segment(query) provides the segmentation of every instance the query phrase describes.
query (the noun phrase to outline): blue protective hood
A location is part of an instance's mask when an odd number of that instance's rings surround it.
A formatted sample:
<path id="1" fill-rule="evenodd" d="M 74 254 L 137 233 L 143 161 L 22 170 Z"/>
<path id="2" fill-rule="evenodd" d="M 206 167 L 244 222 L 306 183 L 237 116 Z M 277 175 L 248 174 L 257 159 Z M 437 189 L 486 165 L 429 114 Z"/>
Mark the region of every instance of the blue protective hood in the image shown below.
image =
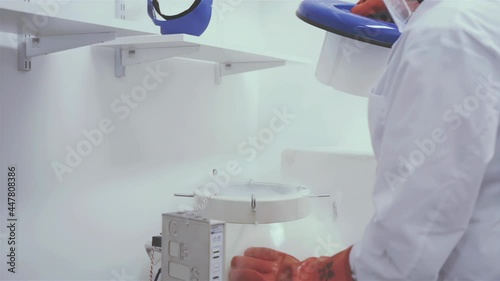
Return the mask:
<path id="1" fill-rule="evenodd" d="M 401 34 L 395 24 L 379 20 L 358 15 L 351 13 L 351 9 L 356 5 L 348 2 L 335 0 L 304 0 L 300 5 L 296 13 L 299 18 L 312 25 L 330 32 L 367 43 L 390 48 L 397 40 Z"/>
<path id="2" fill-rule="evenodd" d="M 158 0 L 148 0 L 147 10 L 148 8 L 148 14 L 155 25 L 160 26 L 161 30 L 161 34 L 187 34 L 199 36 L 205 31 L 210 21 L 212 12 L 212 4 L 213 0 L 196 0 L 189 9 L 177 15 L 167 16 L 161 13 Z M 160 20 L 156 18 L 156 14 L 160 15 L 165 20 Z"/>

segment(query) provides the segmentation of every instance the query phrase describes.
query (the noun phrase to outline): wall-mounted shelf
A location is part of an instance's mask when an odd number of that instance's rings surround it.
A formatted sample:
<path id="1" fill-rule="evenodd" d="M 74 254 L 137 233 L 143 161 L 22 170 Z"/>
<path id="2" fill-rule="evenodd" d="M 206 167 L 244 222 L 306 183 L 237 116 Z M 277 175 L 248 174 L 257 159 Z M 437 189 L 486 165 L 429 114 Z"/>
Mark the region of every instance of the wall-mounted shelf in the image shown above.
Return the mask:
<path id="1" fill-rule="evenodd" d="M 307 62 L 303 60 L 260 52 L 249 51 L 239 47 L 230 47 L 225 44 L 209 42 L 202 38 L 183 34 L 169 35 L 156 35 L 151 31 L 156 29 L 152 24 L 150 28 L 141 29 L 137 27 L 137 23 L 125 21 L 111 16 L 108 20 L 94 20 L 84 15 L 69 17 L 62 12 L 62 7 L 58 7 L 59 13 L 51 13 L 42 7 L 40 3 L 18 0 L 0 0 L 0 32 L 4 32 L 18 34 L 18 46 L 19 70 L 30 71 L 32 66 L 31 58 L 37 56 L 99 43 L 99 47 L 109 47 L 115 49 L 115 75 L 122 78 L 125 74 L 125 67 L 131 65 L 162 59 L 176 57 L 211 62 L 215 62 L 215 79 L 218 84 L 223 76 L 239 73 L 281 66 L 289 62 Z M 117 11 L 115 16 L 123 18 L 122 10 Z M 122 1 L 116 0 L 117 7 L 122 7 Z"/>
<path id="2" fill-rule="evenodd" d="M 81 15 L 74 17 L 69 17 L 64 15 L 64 5 L 62 3 L 58 13 L 54 15 L 45 11 L 40 5 L 35 2 L 25 2 L 21 0 L 0 0 L 0 31 L 12 33 L 29 33 L 33 27 L 37 30 L 29 35 L 44 36 L 67 35 L 79 34 L 98 33 L 115 32 L 117 37 L 153 34 L 152 30 L 156 30 L 153 25 L 151 28 L 138 28 L 137 22 L 127 21 L 115 18 L 113 14 L 106 20 L 99 19 L 99 21 L 93 20 L 87 16 Z M 41 25 L 37 26 L 37 21 L 43 21 Z M 26 30 L 19 29 L 26 25 Z M 56 1 L 45 1 L 48 2 L 58 2 Z"/>
<path id="3" fill-rule="evenodd" d="M 31 58 L 37 56 L 108 41 L 114 39 L 118 36 L 132 36 L 137 35 L 152 34 L 150 29 L 146 30 L 137 29 L 137 24 L 114 18 L 110 14 L 110 19 L 97 22 L 83 16 L 73 17 L 64 16 L 62 7 L 57 7 L 57 10 L 48 10 L 40 4 L 35 2 L 2 0 L 0 3 L 0 31 L 10 33 L 18 34 L 18 43 L 19 65 L 19 70 L 31 70 Z M 57 5 L 57 1 L 53 2 Z"/>
<path id="4" fill-rule="evenodd" d="M 175 57 L 216 63 L 215 69 L 216 81 L 218 84 L 222 76 L 245 72 L 281 66 L 285 65 L 288 62 L 296 62 L 305 63 L 305 60 L 250 51 L 244 49 L 239 47 L 230 47 L 225 44 L 210 42 L 202 38 L 189 35 L 179 34 L 173 35 L 156 35 L 123 37 L 110 41 L 95 46 L 102 47 L 116 48 L 115 75 L 119 77 L 125 76 L 125 67 L 131 65 L 157 60 Z"/>

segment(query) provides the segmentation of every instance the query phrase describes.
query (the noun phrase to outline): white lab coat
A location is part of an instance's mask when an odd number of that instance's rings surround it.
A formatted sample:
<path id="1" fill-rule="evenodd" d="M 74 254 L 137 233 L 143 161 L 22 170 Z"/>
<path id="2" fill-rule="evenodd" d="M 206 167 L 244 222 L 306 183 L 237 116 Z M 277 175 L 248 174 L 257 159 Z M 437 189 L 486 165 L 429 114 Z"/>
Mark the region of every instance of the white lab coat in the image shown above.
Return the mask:
<path id="1" fill-rule="evenodd" d="M 360 242 L 354 246 L 350 259 L 357 281 L 417 280 L 422 281 L 460 281 L 464 280 L 485 281 L 500 281 L 500 132 L 499 128 L 500 92 L 500 0 L 425 0 L 411 20 L 406 31 L 393 48 L 387 69 L 378 85 L 374 89 L 369 100 L 369 113 L 372 142 L 378 165 L 373 197 L 375 213 Z"/>

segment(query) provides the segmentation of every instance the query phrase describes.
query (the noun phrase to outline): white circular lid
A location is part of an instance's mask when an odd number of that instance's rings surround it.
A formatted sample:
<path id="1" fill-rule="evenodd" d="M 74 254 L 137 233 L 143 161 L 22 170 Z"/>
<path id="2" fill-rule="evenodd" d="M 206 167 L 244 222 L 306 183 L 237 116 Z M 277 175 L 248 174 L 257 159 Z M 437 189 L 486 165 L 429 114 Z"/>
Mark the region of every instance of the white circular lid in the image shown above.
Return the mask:
<path id="1" fill-rule="evenodd" d="M 295 186 L 271 183 L 247 182 L 249 183 L 231 183 L 221 189 L 217 194 L 213 195 L 204 194 L 202 190 L 195 191 L 195 200 L 200 203 L 202 213 L 204 217 L 211 219 L 223 221 L 230 223 L 250 224 L 257 223 L 273 223 L 291 221 L 303 218 L 310 214 L 310 192 L 308 188 L 303 186 Z"/>

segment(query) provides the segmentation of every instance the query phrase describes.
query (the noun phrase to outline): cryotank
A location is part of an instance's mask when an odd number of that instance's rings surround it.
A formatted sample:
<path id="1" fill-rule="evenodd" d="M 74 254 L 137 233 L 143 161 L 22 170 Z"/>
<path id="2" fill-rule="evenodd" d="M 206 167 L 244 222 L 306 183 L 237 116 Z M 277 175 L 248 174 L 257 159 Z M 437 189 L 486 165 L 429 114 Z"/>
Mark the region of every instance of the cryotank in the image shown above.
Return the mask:
<path id="1" fill-rule="evenodd" d="M 256 182 L 232 183 L 217 190 L 210 190 L 197 189 L 193 195 L 197 211 L 168 213 L 163 214 L 162 229 L 162 260 L 161 281 L 180 280 L 228 280 L 231 259 L 235 256 L 242 255 L 248 247 L 266 247 L 287 253 L 301 260 L 313 256 L 331 256 L 347 247 L 340 240 L 340 235 L 335 223 L 335 209 L 334 198 L 326 194 L 312 194 L 306 186 Z"/>

